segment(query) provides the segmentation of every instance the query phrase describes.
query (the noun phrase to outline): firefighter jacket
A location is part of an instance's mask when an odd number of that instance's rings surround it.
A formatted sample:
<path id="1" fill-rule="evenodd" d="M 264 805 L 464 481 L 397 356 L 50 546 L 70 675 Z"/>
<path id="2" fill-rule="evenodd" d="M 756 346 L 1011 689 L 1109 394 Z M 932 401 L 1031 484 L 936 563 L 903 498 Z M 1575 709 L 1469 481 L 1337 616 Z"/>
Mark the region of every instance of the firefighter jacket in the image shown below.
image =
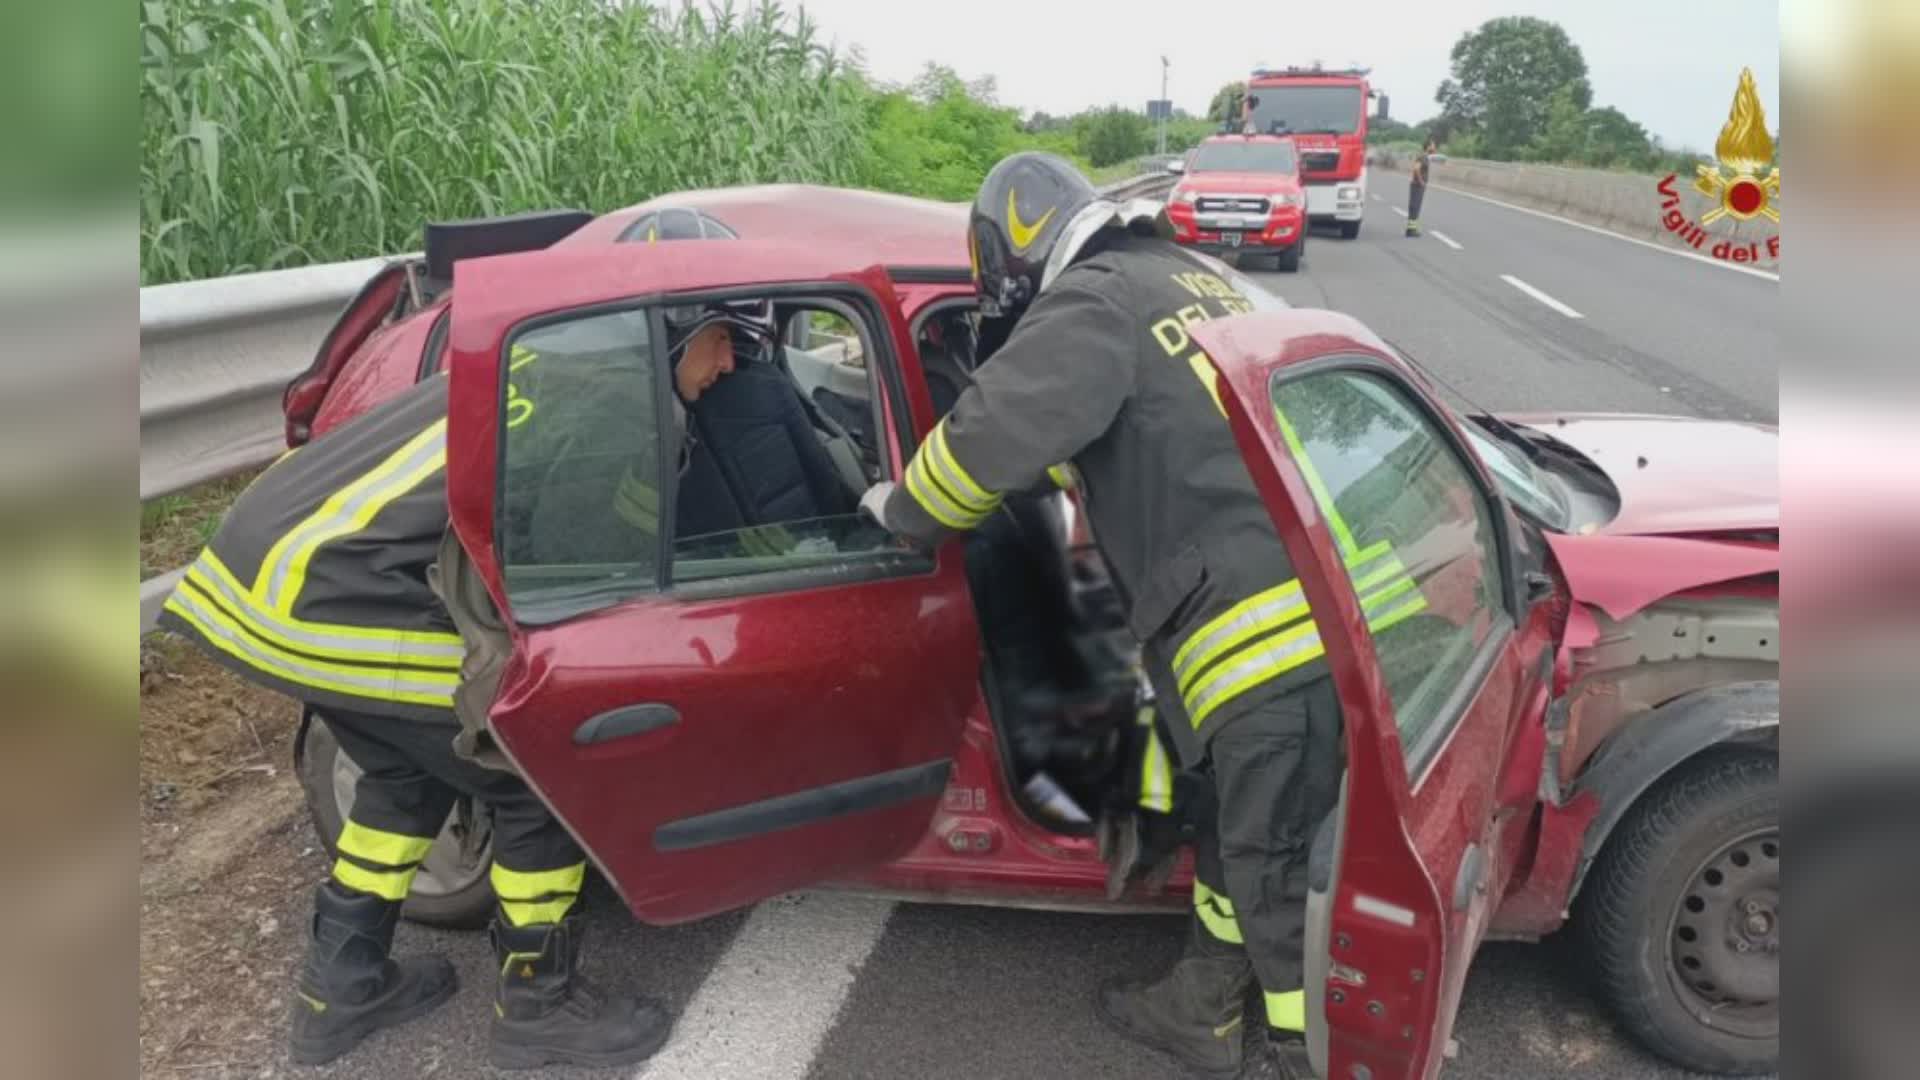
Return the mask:
<path id="1" fill-rule="evenodd" d="M 1237 716 L 1324 673 L 1324 653 L 1312 614 L 1225 419 L 1212 366 L 1187 333 L 1189 325 L 1273 304 L 1271 297 L 1245 294 L 1205 261 L 1165 241 L 1111 230 L 1101 247 L 1073 264 L 1043 291 L 952 410 L 926 437 L 881 512 L 890 529 L 930 545 L 946 531 L 971 529 L 996 510 L 1004 494 L 1040 485 L 1057 463 L 1071 462 L 1092 529 L 1149 660 L 1182 762 L 1197 765 L 1213 732 Z M 1386 569 L 1392 553 L 1371 552 L 1381 564 L 1351 566 L 1357 584 Z"/>
<path id="2" fill-rule="evenodd" d="M 219 530 L 165 604 L 161 625 L 186 635 L 239 674 L 312 704 L 386 715 L 449 720 L 464 649 L 452 621 L 428 585 L 427 574 L 449 522 L 444 490 L 448 380 L 434 377 L 281 459 L 252 483 L 232 506 Z"/>

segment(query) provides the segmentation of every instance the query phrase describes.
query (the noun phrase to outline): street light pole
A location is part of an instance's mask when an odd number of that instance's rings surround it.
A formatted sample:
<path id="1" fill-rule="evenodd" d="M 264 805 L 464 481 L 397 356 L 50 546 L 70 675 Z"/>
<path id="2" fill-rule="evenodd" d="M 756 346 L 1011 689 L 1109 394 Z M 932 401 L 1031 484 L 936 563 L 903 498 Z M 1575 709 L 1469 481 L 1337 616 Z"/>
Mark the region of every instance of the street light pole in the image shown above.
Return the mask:
<path id="1" fill-rule="evenodd" d="M 1164 156 L 1166 152 L 1166 126 L 1170 105 L 1167 97 L 1169 60 L 1164 54 L 1161 58 L 1163 67 L 1160 122 L 1158 136 L 1158 154 Z"/>

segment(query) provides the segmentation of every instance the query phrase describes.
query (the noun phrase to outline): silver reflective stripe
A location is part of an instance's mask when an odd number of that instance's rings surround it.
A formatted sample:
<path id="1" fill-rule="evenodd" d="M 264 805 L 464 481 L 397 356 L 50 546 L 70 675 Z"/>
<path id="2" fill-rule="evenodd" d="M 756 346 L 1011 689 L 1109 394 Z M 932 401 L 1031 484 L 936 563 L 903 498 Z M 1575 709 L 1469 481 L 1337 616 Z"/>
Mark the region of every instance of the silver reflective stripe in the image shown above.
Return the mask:
<path id="1" fill-rule="evenodd" d="M 429 673 L 405 676 L 401 672 L 360 674 L 319 667 L 278 653 L 239 632 L 204 607 L 188 588 L 175 591 L 168 603 L 211 640 L 225 644 L 232 653 L 258 669 L 296 683 L 347 694 L 390 700 L 403 700 L 407 696 L 430 699 L 451 706 L 453 689 L 459 678 L 454 672 L 439 677 Z"/>
<path id="2" fill-rule="evenodd" d="M 445 421 L 439 421 L 434 436 L 421 444 L 395 467 L 389 468 L 391 458 L 376 469 L 387 473 L 379 481 L 367 485 L 333 512 L 315 515 L 298 527 L 270 572 L 265 600 L 275 610 L 290 607 L 285 596 L 291 566 L 299 560 L 303 551 L 309 551 L 327 540 L 354 530 L 354 521 L 361 511 L 372 505 L 399 497 L 420 481 L 412 475 L 438 459 L 443 466 L 446 441 Z"/>
<path id="3" fill-rule="evenodd" d="M 982 500 L 970 493 L 979 488 L 963 480 L 956 471 L 957 466 L 950 458 L 944 439 L 936 428 L 935 437 L 938 441 L 929 440 L 929 446 L 932 452 L 925 455 L 936 479 L 941 483 L 952 502 L 971 516 L 982 516 L 991 512 L 1001 499 L 989 491 Z"/>
<path id="4" fill-rule="evenodd" d="M 1322 654 L 1322 642 L 1317 630 L 1311 630 L 1297 638 L 1279 644 L 1263 641 L 1236 654 L 1236 659 L 1213 670 L 1189 694 L 1187 701 L 1193 724 L 1197 728 L 1214 708 L 1242 692 L 1304 664 Z"/>
<path id="5" fill-rule="evenodd" d="M 1309 612 L 1297 581 L 1282 587 L 1279 594 L 1242 612 L 1227 622 L 1206 630 L 1203 635 L 1190 640 L 1191 648 L 1183 662 L 1176 669 L 1176 676 L 1183 683 L 1189 681 L 1189 676 L 1203 667 L 1217 653 L 1220 643 L 1231 639 L 1237 634 L 1281 629 L 1297 622 Z"/>
<path id="6" fill-rule="evenodd" d="M 413 663 L 431 666 L 457 666 L 465 654 L 464 646 L 457 641 L 442 643 L 405 641 L 404 631 L 392 631 L 393 638 L 372 639 L 348 635 L 332 634 L 312 628 L 313 624 L 297 625 L 285 621 L 270 611 L 253 605 L 252 601 L 219 574 L 196 563 L 189 571 L 189 578 L 210 593 L 216 593 L 234 608 L 240 621 L 254 623 L 253 629 L 262 636 L 280 638 L 284 644 L 322 651 L 353 654 L 342 659 L 379 663 Z"/>

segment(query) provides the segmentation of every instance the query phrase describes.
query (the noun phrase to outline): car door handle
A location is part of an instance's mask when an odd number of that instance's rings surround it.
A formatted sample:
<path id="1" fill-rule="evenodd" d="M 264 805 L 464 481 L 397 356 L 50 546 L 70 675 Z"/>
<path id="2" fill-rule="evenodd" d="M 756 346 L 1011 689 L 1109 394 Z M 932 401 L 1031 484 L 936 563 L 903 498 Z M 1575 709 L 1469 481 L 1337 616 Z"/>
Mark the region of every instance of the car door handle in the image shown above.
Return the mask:
<path id="1" fill-rule="evenodd" d="M 663 703 L 643 703 L 618 708 L 599 714 L 582 723 L 573 734 L 572 741 L 577 745 L 594 745 L 621 738 L 643 734 L 679 723 L 680 716 L 675 708 Z"/>

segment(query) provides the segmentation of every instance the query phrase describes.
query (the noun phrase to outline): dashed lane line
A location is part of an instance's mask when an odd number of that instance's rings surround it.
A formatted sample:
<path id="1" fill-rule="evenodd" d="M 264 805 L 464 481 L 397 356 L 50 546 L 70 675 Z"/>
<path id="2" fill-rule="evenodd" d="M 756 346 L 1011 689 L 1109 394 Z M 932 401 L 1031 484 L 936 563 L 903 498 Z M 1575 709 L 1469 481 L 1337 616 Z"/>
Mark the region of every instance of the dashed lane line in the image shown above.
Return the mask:
<path id="1" fill-rule="evenodd" d="M 831 893 L 782 897 L 767 901 L 755 909 L 680 1017 L 668 1045 L 635 1075 L 635 1080 L 800 1080 L 804 1078 L 865 962 L 883 932 L 894 905 L 884 901 Z"/>
<path id="2" fill-rule="evenodd" d="M 1581 313 L 1541 290 L 1510 274 L 1501 274 L 1502 280 L 1546 306 L 1569 318 L 1576 319 L 1584 319 Z"/>

